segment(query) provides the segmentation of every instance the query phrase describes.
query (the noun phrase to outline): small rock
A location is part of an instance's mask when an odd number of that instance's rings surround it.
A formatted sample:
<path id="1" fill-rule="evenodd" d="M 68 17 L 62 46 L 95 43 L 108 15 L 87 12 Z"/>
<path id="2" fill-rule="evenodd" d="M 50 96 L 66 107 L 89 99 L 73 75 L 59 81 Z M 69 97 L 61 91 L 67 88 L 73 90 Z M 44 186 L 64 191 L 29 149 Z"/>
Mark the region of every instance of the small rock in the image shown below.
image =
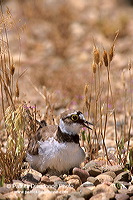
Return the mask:
<path id="1" fill-rule="evenodd" d="M 37 200 L 38 193 L 34 193 L 30 192 L 31 193 L 26 193 L 25 197 L 23 198 L 26 200 L 32 200 L 30 199 L 34 200 Z M 15 198 L 14 200 L 16 200 Z"/>
<path id="2" fill-rule="evenodd" d="M 68 185 L 67 182 L 63 181 L 56 181 L 54 184 L 54 186 L 57 190 L 59 186 L 64 185 Z"/>
<path id="3" fill-rule="evenodd" d="M 48 187 L 45 186 L 47 185 L 41 184 L 43 185 L 38 185 L 34 186 L 34 188 L 29 192 L 33 194 L 33 193 L 37 193 L 37 194 L 42 192 L 43 193 L 49 193 L 50 191 Z M 50 186 L 50 188 L 51 188 L 51 187 Z"/>
<path id="4" fill-rule="evenodd" d="M 131 181 L 131 176 L 128 171 L 126 171 L 121 173 L 115 177 L 114 182 L 122 181 L 127 182 Z"/>
<path id="5" fill-rule="evenodd" d="M 82 169 L 78 168 L 74 168 L 73 170 L 73 174 L 76 175 L 78 175 L 80 178 L 82 182 L 82 183 L 88 180 L 86 179 L 90 176 L 88 172 Z"/>
<path id="6" fill-rule="evenodd" d="M 56 200 L 67 200 L 71 197 L 70 196 L 69 194 L 62 194 L 64 195 L 60 195 L 56 197 Z"/>
<path id="7" fill-rule="evenodd" d="M 112 171 L 113 172 L 117 175 L 124 171 L 124 167 L 120 165 L 114 165 L 110 166 L 112 165 L 106 165 L 108 166 L 104 167 L 104 171 Z"/>
<path id="8" fill-rule="evenodd" d="M 70 200 L 86 200 L 82 197 L 77 197 L 76 195 L 72 195 L 69 199 Z"/>
<path id="9" fill-rule="evenodd" d="M 64 178 L 66 179 L 63 180 L 68 181 L 71 179 L 77 179 L 81 181 L 80 177 L 77 175 L 70 175 Z"/>
<path id="10" fill-rule="evenodd" d="M 75 175 L 71 175 L 67 177 L 66 176 L 65 180 L 68 184 L 76 189 L 82 184 L 81 179 L 80 180 L 79 176 Z"/>
<path id="11" fill-rule="evenodd" d="M 25 183 L 29 182 L 35 184 L 39 182 L 41 180 L 42 174 L 35 170 L 32 169 L 28 170 L 30 169 L 26 170 L 25 171 L 21 176 L 23 182 Z"/>
<path id="12" fill-rule="evenodd" d="M 32 175 L 34 174 L 27 173 L 22 179 L 23 182 L 27 184 L 29 182 L 30 183 L 37 184 L 40 180 L 40 178 L 36 176 Z"/>
<path id="13" fill-rule="evenodd" d="M 131 196 L 129 197 L 133 196 L 133 185 L 130 185 L 128 189 L 128 191 L 127 195 Z"/>
<path id="14" fill-rule="evenodd" d="M 83 187 L 81 188 L 80 189 L 80 195 L 84 198 L 86 199 L 84 200 L 87 200 L 92 197 L 92 191 L 90 189 Z"/>
<path id="15" fill-rule="evenodd" d="M 1 194 L 5 194 L 11 192 L 11 189 L 6 187 L 0 187 L 0 192 Z"/>
<path id="16" fill-rule="evenodd" d="M 72 192 L 70 195 L 70 196 L 69 200 L 77 200 L 75 199 L 81 200 L 79 199 L 83 200 L 81 199 L 85 200 L 83 197 L 82 198 L 79 192 Z"/>
<path id="17" fill-rule="evenodd" d="M 111 186 L 112 190 L 116 193 L 118 192 L 118 190 L 113 182 L 110 186 Z"/>
<path id="18" fill-rule="evenodd" d="M 100 183 L 109 182 L 113 182 L 113 178 L 110 176 L 105 174 L 101 174 L 97 176 L 96 175 L 96 179 L 98 179 Z"/>
<path id="19" fill-rule="evenodd" d="M 113 190 L 112 186 L 108 186 L 104 184 L 99 184 L 101 185 L 97 185 L 93 191 L 93 195 L 99 194 L 102 193 L 107 193 L 110 198 L 114 198 L 115 194 L 114 190 Z"/>
<path id="20" fill-rule="evenodd" d="M 37 200 L 45 200 L 43 199 L 50 200 L 55 200 L 55 198 L 56 198 L 58 194 L 56 193 L 50 192 L 46 192 L 48 193 L 39 193 L 37 197 Z"/>
<path id="21" fill-rule="evenodd" d="M 101 175 L 101 170 L 100 170 L 96 168 L 91 167 L 93 168 L 88 169 L 88 174 L 89 172 L 90 176 L 95 177 L 99 175 L 100 173 Z"/>
<path id="22" fill-rule="evenodd" d="M 96 186 L 101 183 L 100 182 L 100 181 L 94 177 L 88 177 L 87 180 L 88 181 L 93 183 L 94 185 L 95 186 Z"/>
<path id="23" fill-rule="evenodd" d="M 51 185 L 55 183 L 54 182 L 50 180 L 51 179 L 46 176 L 42 176 L 41 178 L 41 182 L 47 185 Z"/>
<path id="24" fill-rule="evenodd" d="M 108 175 L 112 177 L 113 179 L 117 176 L 116 175 L 113 171 L 109 171 L 102 173 L 104 175 Z"/>
<path id="25" fill-rule="evenodd" d="M 94 190 L 95 186 L 91 186 L 93 185 L 87 187 L 83 187 L 82 185 L 76 189 L 78 190 L 76 191 L 79 191 L 83 188 L 85 188 L 92 191 Z"/>
<path id="26" fill-rule="evenodd" d="M 93 191 L 95 187 L 96 186 L 87 186 L 89 187 L 84 187 L 87 189 Z"/>
<path id="27" fill-rule="evenodd" d="M 18 180 L 13 180 L 13 182 L 12 186 L 13 190 L 23 191 L 23 189 L 26 189 L 26 191 L 30 190 L 33 186 L 33 184 L 29 183 L 31 184 L 24 184 L 22 181 Z"/>
<path id="28" fill-rule="evenodd" d="M 93 186 L 95 185 L 91 182 L 87 181 L 88 182 L 84 182 L 81 186 L 82 187 L 86 187 Z"/>
<path id="29" fill-rule="evenodd" d="M 118 190 L 118 193 L 121 194 L 127 194 L 128 190 L 129 189 L 123 189 L 125 188 Z"/>
<path id="30" fill-rule="evenodd" d="M 101 194 L 97 194 L 91 197 L 89 200 L 109 200 L 108 193 L 99 193 Z"/>
<path id="31" fill-rule="evenodd" d="M 62 194 L 64 193 L 68 193 L 73 192 L 76 190 L 74 188 L 69 186 L 64 185 L 61 185 L 60 187 L 59 185 L 58 192 Z"/>
<path id="32" fill-rule="evenodd" d="M 59 177 L 57 176 L 52 176 L 49 178 L 51 182 L 57 182 L 58 180 L 58 182 L 63 180 Z"/>
<path id="33" fill-rule="evenodd" d="M 12 191 L 12 192 L 4 194 L 5 199 L 8 200 L 13 200 L 20 199 L 20 196 L 22 196 L 18 193 L 16 193 Z M 3 199 L 2 198 L 2 200 L 3 200 Z"/>
<path id="34" fill-rule="evenodd" d="M 5 198 L 4 195 L 0 194 L 0 200 L 6 200 L 6 196 Z"/>
<path id="35" fill-rule="evenodd" d="M 129 200 L 129 196 L 126 194 L 116 194 L 115 197 L 116 200 Z"/>
<path id="36" fill-rule="evenodd" d="M 129 191 L 133 191 L 133 185 L 130 185 L 128 189 Z"/>
<path id="37" fill-rule="evenodd" d="M 98 167 L 97 161 L 96 163 L 93 159 L 92 161 L 88 162 L 84 167 L 84 169 L 87 169 L 94 168 Z"/>
<path id="38" fill-rule="evenodd" d="M 79 179 L 71 179 L 67 181 L 68 184 L 76 189 L 81 185 L 81 183 Z"/>

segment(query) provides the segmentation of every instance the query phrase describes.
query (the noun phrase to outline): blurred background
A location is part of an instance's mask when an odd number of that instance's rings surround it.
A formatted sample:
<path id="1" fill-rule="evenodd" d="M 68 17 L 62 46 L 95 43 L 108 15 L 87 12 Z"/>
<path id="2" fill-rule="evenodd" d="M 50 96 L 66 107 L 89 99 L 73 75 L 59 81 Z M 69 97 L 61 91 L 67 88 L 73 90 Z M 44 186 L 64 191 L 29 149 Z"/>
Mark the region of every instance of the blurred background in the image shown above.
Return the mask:
<path id="1" fill-rule="evenodd" d="M 55 110 L 60 110 L 68 107 L 73 108 L 82 107 L 83 103 L 85 84 L 92 84 L 92 72 L 93 48 L 95 45 L 99 48 L 101 52 L 105 49 L 109 49 L 113 42 L 117 31 L 120 31 L 115 46 L 115 55 L 112 64 L 112 75 L 114 94 L 116 102 L 120 107 L 121 101 L 119 97 L 122 85 L 120 81 L 123 72 L 127 69 L 129 61 L 132 59 L 133 51 L 133 0 L 114 0 L 110 1 L 104 0 L 43 0 L 39 1 L 35 0 L 3 0 L 3 9 L 6 17 L 7 29 L 9 39 L 9 43 L 15 65 L 19 74 L 23 74 L 19 80 L 20 96 L 22 100 L 30 101 L 32 105 L 36 104 L 40 109 L 44 109 L 45 105 L 43 96 L 46 92 L 46 89 L 52 96 L 51 101 L 54 101 Z M 105 76 L 103 72 L 102 80 L 104 83 Z"/>

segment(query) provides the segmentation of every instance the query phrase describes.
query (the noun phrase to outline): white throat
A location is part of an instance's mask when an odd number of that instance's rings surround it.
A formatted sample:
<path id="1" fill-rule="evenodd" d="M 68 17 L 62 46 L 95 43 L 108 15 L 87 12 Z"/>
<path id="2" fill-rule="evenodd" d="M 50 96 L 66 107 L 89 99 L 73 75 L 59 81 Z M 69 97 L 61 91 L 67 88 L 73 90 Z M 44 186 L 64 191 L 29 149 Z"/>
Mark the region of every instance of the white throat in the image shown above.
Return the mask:
<path id="1" fill-rule="evenodd" d="M 70 134 L 68 135 L 73 135 L 78 134 L 80 130 L 82 127 L 81 125 L 77 123 L 73 123 L 69 125 L 70 124 L 64 123 L 64 122 L 61 118 L 60 121 L 59 126 L 62 132 L 65 133 Z"/>

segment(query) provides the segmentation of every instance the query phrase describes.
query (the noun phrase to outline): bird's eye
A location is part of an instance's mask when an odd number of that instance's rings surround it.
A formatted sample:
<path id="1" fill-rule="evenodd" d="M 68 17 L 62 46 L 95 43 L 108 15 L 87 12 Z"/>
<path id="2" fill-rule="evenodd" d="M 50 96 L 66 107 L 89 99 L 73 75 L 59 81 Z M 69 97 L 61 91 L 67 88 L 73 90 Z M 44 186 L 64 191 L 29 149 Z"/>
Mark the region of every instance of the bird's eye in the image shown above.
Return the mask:
<path id="1" fill-rule="evenodd" d="M 75 122 L 79 119 L 79 116 L 76 114 L 75 114 L 71 115 L 71 117 L 72 121 L 76 121 Z"/>

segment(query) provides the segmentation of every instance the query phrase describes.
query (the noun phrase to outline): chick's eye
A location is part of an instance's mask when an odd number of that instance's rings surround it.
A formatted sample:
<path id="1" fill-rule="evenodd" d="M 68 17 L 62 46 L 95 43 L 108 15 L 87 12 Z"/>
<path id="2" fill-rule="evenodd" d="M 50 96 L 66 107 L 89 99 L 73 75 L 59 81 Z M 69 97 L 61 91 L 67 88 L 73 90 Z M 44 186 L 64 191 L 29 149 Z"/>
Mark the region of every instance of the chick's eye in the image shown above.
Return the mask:
<path id="1" fill-rule="evenodd" d="M 71 117 L 71 118 L 73 121 L 77 121 L 79 118 L 79 116 L 75 114 L 74 113 Z"/>

